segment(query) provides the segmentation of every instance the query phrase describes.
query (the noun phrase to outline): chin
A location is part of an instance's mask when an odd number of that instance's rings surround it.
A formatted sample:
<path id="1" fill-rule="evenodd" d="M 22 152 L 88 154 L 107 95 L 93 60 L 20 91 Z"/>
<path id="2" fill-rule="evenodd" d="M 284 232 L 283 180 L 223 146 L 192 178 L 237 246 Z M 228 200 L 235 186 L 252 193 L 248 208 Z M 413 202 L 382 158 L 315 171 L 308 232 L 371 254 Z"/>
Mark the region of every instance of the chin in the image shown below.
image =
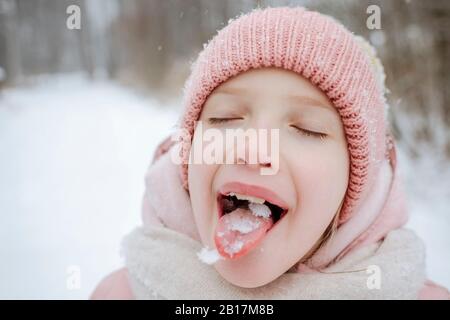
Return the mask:
<path id="1" fill-rule="evenodd" d="M 217 272 L 228 282 L 236 286 L 244 288 L 255 288 L 263 286 L 271 282 L 284 273 L 280 270 L 279 274 L 272 274 L 264 267 L 264 263 L 260 261 L 248 261 L 249 256 L 233 261 L 219 261 L 214 266 Z"/>

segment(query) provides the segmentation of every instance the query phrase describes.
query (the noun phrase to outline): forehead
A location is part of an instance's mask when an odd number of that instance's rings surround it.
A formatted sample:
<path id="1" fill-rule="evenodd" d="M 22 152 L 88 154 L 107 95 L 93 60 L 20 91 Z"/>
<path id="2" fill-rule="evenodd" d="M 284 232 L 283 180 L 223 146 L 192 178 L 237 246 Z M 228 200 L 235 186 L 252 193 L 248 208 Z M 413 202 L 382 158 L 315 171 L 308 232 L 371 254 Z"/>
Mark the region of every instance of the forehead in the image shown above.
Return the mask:
<path id="1" fill-rule="evenodd" d="M 306 79 L 298 74 L 291 71 L 278 68 L 262 68 L 260 69 L 253 69 L 242 73 L 230 79 L 223 83 L 214 90 L 209 97 L 208 100 L 241 98 L 249 100 L 268 99 L 277 99 L 288 100 L 295 103 L 311 105 L 327 108 L 335 111 L 334 107 L 325 94 Z"/>

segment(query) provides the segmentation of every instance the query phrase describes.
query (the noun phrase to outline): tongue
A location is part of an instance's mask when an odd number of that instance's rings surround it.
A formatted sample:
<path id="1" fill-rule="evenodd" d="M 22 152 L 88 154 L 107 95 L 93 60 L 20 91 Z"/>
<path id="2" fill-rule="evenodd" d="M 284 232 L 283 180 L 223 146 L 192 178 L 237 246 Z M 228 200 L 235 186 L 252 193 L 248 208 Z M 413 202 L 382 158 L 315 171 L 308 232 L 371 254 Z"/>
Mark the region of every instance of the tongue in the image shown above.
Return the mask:
<path id="1" fill-rule="evenodd" d="M 259 244 L 268 230 L 272 227 L 273 223 L 272 219 L 270 218 L 259 217 L 252 214 L 250 210 L 242 208 L 238 208 L 232 212 L 224 215 L 219 219 L 215 232 L 215 243 L 218 251 L 224 258 L 236 258 L 244 255 Z"/>

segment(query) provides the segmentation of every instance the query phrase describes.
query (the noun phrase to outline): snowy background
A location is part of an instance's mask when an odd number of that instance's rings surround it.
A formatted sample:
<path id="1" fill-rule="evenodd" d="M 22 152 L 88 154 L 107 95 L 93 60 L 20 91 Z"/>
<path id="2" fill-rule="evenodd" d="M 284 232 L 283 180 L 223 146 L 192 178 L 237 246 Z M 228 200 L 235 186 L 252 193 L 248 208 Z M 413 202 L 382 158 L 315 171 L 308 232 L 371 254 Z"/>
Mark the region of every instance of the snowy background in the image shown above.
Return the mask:
<path id="1" fill-rule="evenodd" d="M 0 294 L 0 298 L 45 298 L 86 299 L 101 278 L 122 265 L 119 250 L 120 238 L 140 222 L 140 199 L 144 189 L 143 179 L 153 151 L 158 142 L 170 132 L 177 119 L 178 105 L 175 100 L 172 105 L 161 105 L 157 101 L 108 81 L 91 81 L 80 75 L 40 77 L 37 83 L 0 92 Z M 400 162 L 410 197 L 411 215 L 409 226 L 417 231 L 426 243 L 428 252 L 427 260 L 429 277 L 450 288 L 450 166 L 432 153 L 425 153 L 419 160 L 413 161 L 401 153 Z M 76 266 L 81 271 L 81 288 L 71 290 L 67 285 L 71 266 Z"/>
<path id="2" fill-rule="evenodd" d="M 101 278 L 121 265 L 119 254 L 120 238 L 140 222 L 140 207 L 145 172 L 157 143 L 168 134 L 175 123 L 177 115 L 174 108 L 163 108 L 153 100 L 139 95 L 109 82 L 90 82 L 79 76 L 40 78 L 37 85 L 0 92 L 0 298 L 87 298 Z M 81 272 L 81 289 L 68 291 L 66 284 L 72 266 L 78 266 Z"/>

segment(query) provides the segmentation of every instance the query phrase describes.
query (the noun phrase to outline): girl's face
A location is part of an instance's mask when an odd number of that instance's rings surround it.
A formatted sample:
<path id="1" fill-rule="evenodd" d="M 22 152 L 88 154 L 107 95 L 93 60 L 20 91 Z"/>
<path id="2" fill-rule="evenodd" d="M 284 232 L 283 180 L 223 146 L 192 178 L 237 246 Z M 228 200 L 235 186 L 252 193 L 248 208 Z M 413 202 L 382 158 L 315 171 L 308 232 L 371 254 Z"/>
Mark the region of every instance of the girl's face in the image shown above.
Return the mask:
<path id="1" fill-rule="evenodd" d="M 324 94 L 307 80 L 294 72 L 276 68 L 262 68 L 244 72 L 217 87 L 205 102 L 200 119 L 204 131 L 213 127 L 225 133 L 225 129 L 279 129 L 278 169 L 275 175 L 262 175 L 260 169 L 271 165 L 267 161 L 248 164 L 245 159 L 235 164 L 190 164 L 188 169 L 190 198 L 197 227 L 203 244 L 211 249 L 216 247 L 217 228 L 224 210 L 223 205 L 224 190 L 259 197 L 268 201 L 277 198 L 277 203 L 287 210 L 252 248 L 242 255 L 233 259 L 223 259 L 215 263 L 216 270 L 229 282 L 242 287 L 256 287 L 269 283 L 287 271 L 312 249 L 333 219 L 339 209 L 347 188 L 349 172 L 349 161 L 344 130 L 338 112 Z M 192 149 L 198 148 L 200 130 L 195 130 Z M 225 154 L 232 149 L 223 148 Z M 200 149 L 206 147 L 204 141 Z"/>

